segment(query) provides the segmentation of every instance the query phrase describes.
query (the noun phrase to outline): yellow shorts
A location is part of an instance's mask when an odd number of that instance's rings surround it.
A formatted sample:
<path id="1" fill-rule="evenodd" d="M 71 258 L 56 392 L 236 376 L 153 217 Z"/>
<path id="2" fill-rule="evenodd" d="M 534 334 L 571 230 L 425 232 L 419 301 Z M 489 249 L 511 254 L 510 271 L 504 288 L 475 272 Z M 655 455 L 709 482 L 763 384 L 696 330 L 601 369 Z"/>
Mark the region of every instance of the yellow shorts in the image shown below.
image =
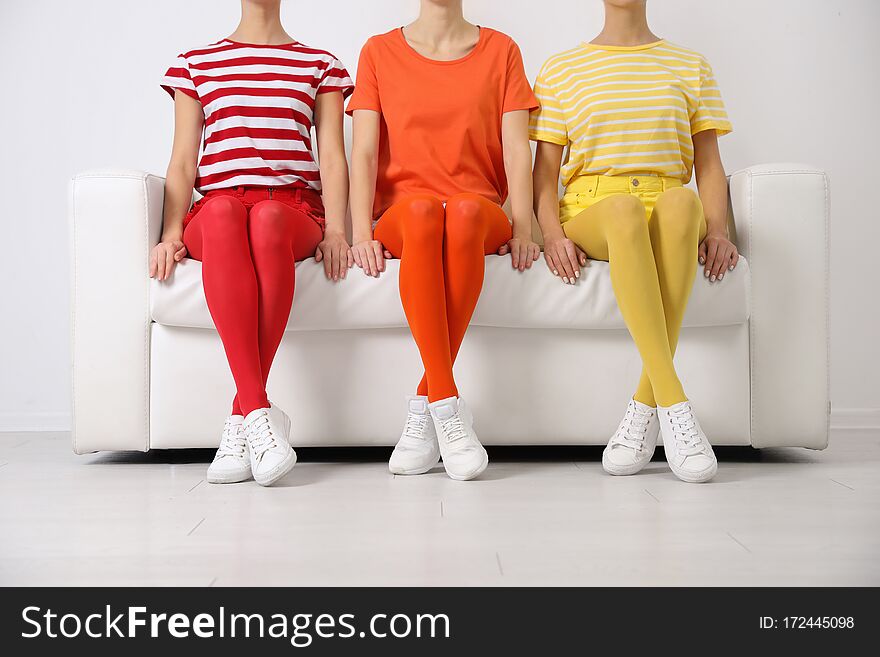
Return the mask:
<path id="1" fill-rule="evenodd" d="M 675 187 L 683 187 L 681 179 L 648 175 L 616 176 L 594 175 L 584 175 L 571 180 L 559 204 L 560 223 L 564 223 L 592 205 L 614 194 L 631 194 L 637 196 L 645 206 L 649 218 L 657 198 L 662 192 Z"/>

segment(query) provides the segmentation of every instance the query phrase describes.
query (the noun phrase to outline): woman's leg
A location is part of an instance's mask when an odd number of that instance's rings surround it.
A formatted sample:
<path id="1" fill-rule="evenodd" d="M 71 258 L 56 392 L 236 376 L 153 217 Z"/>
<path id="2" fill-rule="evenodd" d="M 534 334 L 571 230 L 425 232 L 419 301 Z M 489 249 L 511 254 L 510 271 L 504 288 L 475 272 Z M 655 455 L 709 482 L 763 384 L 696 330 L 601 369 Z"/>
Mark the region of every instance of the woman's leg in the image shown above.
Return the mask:
<path id="1" fill-rule="evenodd" d="M 400 297 L 412 334 L 419 350 L 427 376 L 427 392 L 430 402 L 458 395 L 452 372 L 452 360 L 447 316 L 445 280 L 443 268 L 444 208 L 438 199 L 428 196 L 414 196 L 400 201 L 387 210 L 376 225 L 375 236 L 394 256 L 400 259 Z"/>
<path id="2" fill-rule="evenodd" d="M 239 200 L 228 196 L 218 196 L 208 200 L 185 228 L 183 240 L 191 257 L 202 262 L 203 285 L 209 310 L 222 342 L 242 406 L 256 408 L 267 406 L 260 362 L 258 323 L 259 308 L 257 279 L 250 251 L 247 225 L 248 219 L 246 208 Z"/>
<path id="3" fill-rule="evenodd" d="M 265 388 L 271 366 L 289 319 L 295 289 L 295 262 L 313 255 L 323 235 L 320 226 L 306 214 L 277 201 L 267 200 L 255 204 L 249 214 L 248 231 L 251 254 L 257 282 L 259 307 L 258 320 L 258 339 L 262 384 Z M 233 405 L 233 414 L 246 415 L 256 408 L 261 408 L 267 405 L 250 407 L 249 403 L 242 403 L 237 395 Z"/>
<path id="4" fill-rule="evenodd" d="M 697 255 L 699 244 L 706 233 L 706 223 L 701 202 L 696 193 L 687 188 L 681 187 L 663 192 L 657 199 L 649 221 L 649 229 L 652 247 L 657 268 L 671 353 L 674 355 L 684 315 L 692 289 L 697 266 Z M 647 372 L 643 367 L 641 378 L 634 398 L 648 406 L 655 406 L 653 387 Z"/>
<path id="5" fill-rule="evenodd" d="M 653 386 L 656 401 L 665 407 L 687 400 L 675 370 L 666 327 L 663 304 L 644 206 L 637 197 L 626 194 L 616 194 L 598 202 L 564 224 L 564 233 L 593 258 L 609 261 L 612 285 L 623 317 L 638 349 Z"/>
<path id="6" fill-rule="evenodd" d="M 496 253 L 500 246 L 511 239 L 511 226 L 501 207 L 478 195 L 466 193 L 451 197 L 447 202 L 444 236 L 444 268 L 446 288 L 446 311 L 452 361 L 454 362 L 474 311 L 482 289 L 485 267 L 485 255 Z M 426 396 L 428 388 L 427 374 L 419 385 L 418 394 Z"/>

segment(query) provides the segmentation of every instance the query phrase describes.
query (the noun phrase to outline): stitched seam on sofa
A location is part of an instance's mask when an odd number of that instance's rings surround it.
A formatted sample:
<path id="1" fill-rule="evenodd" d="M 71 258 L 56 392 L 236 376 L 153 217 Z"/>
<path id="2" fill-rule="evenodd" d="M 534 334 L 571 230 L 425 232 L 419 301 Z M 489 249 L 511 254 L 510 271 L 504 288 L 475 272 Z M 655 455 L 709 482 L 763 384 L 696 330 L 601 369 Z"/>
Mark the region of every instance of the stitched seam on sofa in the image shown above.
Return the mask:
<path id="1" fill-rule="evenodd" d="M 128 173 L 130 174 L 107 172 L 108 173 L 94 172 L 78 174 L 75 178 L 78 179 L 121 179 L 144 180 L 149 177 L 156 177 L 151 174 L 143 172 L 139 174 L 135 173 Z"/>
<path id="2" fill-rule="evenodd" d="M 825 200 L 824 211 L 824 241 L 825 257 L 824 294 L 825 300 L 824 307 L 826 330 L 826 350 L 825 354 L 826 384 L 825 394 L 826 404 L 826 424 L 825 445 L 827 446 L 830 432 L 831 412 L 830 407 L 831 403 L 830 394 L 831 385 L 830 376 L 830 355 L 831 351 L 830 320 L 830 214 L 830 187 L 827 173 L 823 172 L 823 179 Z"/>
<path id="3" fill-rule="evenodd" d="M 143 337 L 144 360 L 143 364 L 144 390 L 144 410 L 146 431 L 144 437 L 144 451 L 149 451 L 150 423 L 149 413 L 150 409 L 150 347 L 149 342 L 150 332 L 149 328 L 150 316 L 150 285 L 144 285 L 145 295 L 145 310 Z M 145 238 L 144 243 L 148 250 L 150 247 L 150 217 L 148 180 L 151 176 L 147 175 L 142 180 Z"/>
<path id="4" fill-rule="evenodd" d="M 749 301 L 750 305 L 749 320 L 749 356 L 750 378 L 749 392 L 750 398 L 750 424 L 749 428 L 750 442 L 755 447 L 754 435 L 755 421 L 755 357 L 755 314 L 754 297 L 751 276 L 749 282 Z M 746 172 L 747 180 L 749 253 L 750 266 L 755 261 L 754 250 L 753 214 L 754 216 L 753 181 L 752 172 Z"/>
<path id="5" fill-rule="evenodd" d="M 76 313 L 78 294 L 78 272 L 77 261 L 78 257 L 77 240 L 77 228 L 78 224 L 76 214 L 77 177 L 74 177 L 72 183 L 71 204 L 72 202 L 71 220 L 74 224 L 71 228 L 72 250 L 72 276 L 71 330 L 70 342 L 71 356 L 71 438 L 74 452 L 78 454 L 76 422 Z"/>
<path id="6" fill-rule="evenodd" d="M 758 177 L 759 176 L 787 175 L 791 174 L 804 175 L 810 175 L 825 176 L 825 173 L 822 171 L 802 169 L 794 169 L 790 170 L 772 170 L 752 173 L 751 175 Z"/>

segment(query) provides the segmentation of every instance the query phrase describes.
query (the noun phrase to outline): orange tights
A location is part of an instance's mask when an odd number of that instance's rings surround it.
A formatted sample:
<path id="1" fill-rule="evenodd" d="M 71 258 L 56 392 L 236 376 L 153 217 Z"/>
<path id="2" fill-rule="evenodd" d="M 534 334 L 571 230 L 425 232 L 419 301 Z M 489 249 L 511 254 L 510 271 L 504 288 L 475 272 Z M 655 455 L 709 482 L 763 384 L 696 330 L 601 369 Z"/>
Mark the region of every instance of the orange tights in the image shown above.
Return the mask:
<path id="1" fill-rule="evenodd" d="M 444 207 L 441 201 L 429 195 L 414 195 L 397 202 L 384 213 L 376 226 L 375 236 L 400 262 L 400 295 L 403 307 L 426 372 L 418 387 L 418 394 L 427 395 L 430 402 L 458 395 L 453 375 L 453 365 L 481 292 L 484 275 L 485 255 L 494 253 L 511 238 L 511 227 L 505 214 L 499 206 L 478 195 L 465 193 L 451 197 Z"/>

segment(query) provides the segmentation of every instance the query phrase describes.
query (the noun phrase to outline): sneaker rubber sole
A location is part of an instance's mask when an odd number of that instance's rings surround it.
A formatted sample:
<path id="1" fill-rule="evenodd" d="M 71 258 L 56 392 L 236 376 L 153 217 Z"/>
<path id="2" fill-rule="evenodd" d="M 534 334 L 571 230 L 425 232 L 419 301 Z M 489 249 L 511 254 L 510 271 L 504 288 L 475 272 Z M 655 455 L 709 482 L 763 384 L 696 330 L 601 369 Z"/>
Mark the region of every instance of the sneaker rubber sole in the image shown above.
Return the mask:
<path id="1" fill-rule="evenodd" d="M 712 467 L 700 473 L 693 474 L 677 470 L 670 465 L 670 468 L 675 476 L 682 481 L 688 483 L 705 483 L 714 478 L 717 473 L 718 467 L 716 462 Z"/>
<path id="2" fill-rule="evenodd" d="M 290 453 L 281 463 L 268 473 L 254 478 L 260 486 L 270 486 L 290 472 L 296 464 L 297 458 L 295 451 L 291 449 Z"/>
<path id="3" fill-rule="evenodd" d="M 208 473 L 206 479 L 208 483 L 217 484 L 226 484 L 243 482 L 252 479 L 252 472 L 250 467 L 246 471 L 217 474 Z"/>
<path id="4" fill-rule="evenodd" d="M 612 463 L 607 459 L 605 450 L 603 451 L 602 466 L 606 473 L 615 476 L 630 476 L 638 473 L 651 462 L 654 452 L 652 451 L 650 456 L 642 462 L 623 466 Z"/>
<path id="5" fill-rule="evenodd" d="M 395 468 L 389 462 L 389 472 L 396 475 L 403 475 L 405 476 L 425 474 L 434 468 L 440 461 L 440 456 L 438 455 L 436 459 L 429 465 L 418 468 L 409 469 Z"/>

